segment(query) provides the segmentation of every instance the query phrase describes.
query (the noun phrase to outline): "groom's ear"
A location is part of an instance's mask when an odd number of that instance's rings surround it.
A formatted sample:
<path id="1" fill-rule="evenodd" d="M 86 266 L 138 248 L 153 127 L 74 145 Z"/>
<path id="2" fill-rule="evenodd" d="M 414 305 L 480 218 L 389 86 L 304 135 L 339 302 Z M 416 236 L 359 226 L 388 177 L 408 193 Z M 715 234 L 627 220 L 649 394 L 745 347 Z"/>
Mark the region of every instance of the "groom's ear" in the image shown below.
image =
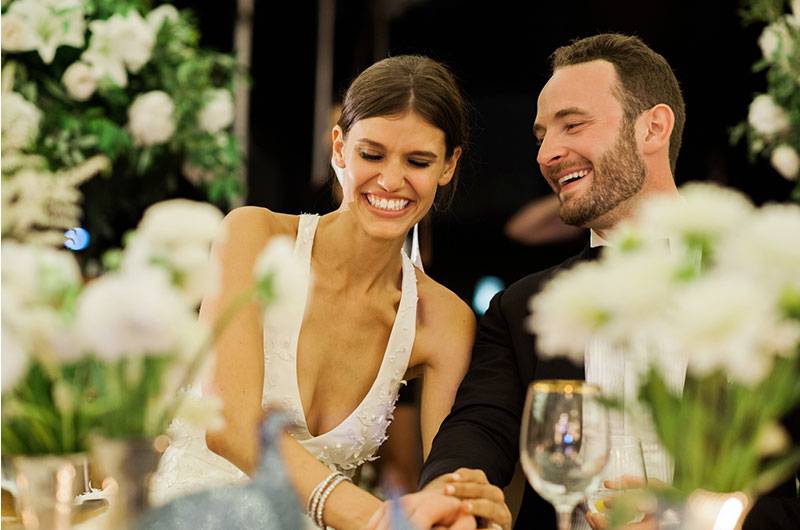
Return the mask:
<path id="1" fill-rule="evenodd" d="M 344 155 L 344 148 L 345 136 L 343 131 L 339 125 L 333 127 L 331 134 L 332 142 L 332 155 L 334 163 L 341 168 L 345 168 Z"/>
<path id="2" fill-rule="evenodd" d="M 456 147 L 453 151 L 453 153 L 450 158 L 446 161 L 445 168 L 442 174 L 437 181 L 439 186 L 445 186 L 452 180 L 459 160 L 462 153 L 462 147 Z"/>
<path id="3" fill-rule="evenodd" d="M 644 154 L 654 154 L 664 149 L 669 150 L 670 139 L 672 131 L 674 127 L 675 117 L 671 107 L 665 104 L 658 104 L 643 113 L 640 119 L 645 121 L 643 122 L 644 134 L 642 148 Z"/>

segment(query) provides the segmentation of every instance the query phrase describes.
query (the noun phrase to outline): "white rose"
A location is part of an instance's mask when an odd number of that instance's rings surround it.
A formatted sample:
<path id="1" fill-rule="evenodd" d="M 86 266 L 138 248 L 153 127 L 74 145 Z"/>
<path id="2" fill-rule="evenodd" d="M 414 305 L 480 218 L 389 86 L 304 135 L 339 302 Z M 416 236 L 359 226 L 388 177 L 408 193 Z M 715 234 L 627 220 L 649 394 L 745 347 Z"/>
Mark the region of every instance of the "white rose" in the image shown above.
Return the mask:
<path id="1" fill-rule="evenodd" d="M 71 97 L 78 101 L 84 101 L 90 98 L 97 88 L 97 81 L 94 76 L 90 67 L 85 63 L 78 61 L 69 66 L 63 74 L 62 81 Z"/>
<path id="2" fill-rule="evenodd" d="M 8 51 L 15 52 L 35 50 L 37 44 L 37 40 L 32 30 L 24 18 L 11 12 L 2 17 L 2 49 Z"/>
<path id="3" fill-rule="evenodd" d="M 282 329 L 298 318 L 302 318 L 304 307 L 304 302 L 309 285 L 303 272 L 304 268 L 302 263 L 294 254 L 294 242 L 291 238 L 284 236 L 274 236 L 257 258 L 254 267 L 254 275 L 257 282 L 262 283 L 266 281 L 270 282 L 272 298 L 266 302 L 265 312 L 265 319 L 268 325 L 276 329 Z"/>
<path id="4" fill-rule="evenodd" d="M 121 51 L 121 54 L 130 72 L 137 73 L 150 59 L 152 55 L 152 51 L 155 44 L 156 34 L 152 27 L 145 21 L 137 11 L 131 9 L 125 18 L 121 36 L 120 37 L 125 44 Z"/>
<path id="5" fill-rule="evenodd" d="M 787 115 L 783 108 L 776 104 L 772 97 L 767 94 L 760 94 L 751 103 L 749 109 L 748 120 L 752 127 L 758 132 L 766 136 L 770 137 L 787 131 L 790 125 Z"/>
<path id="6" fill-rule="evenodd" d="M 41 111 L 33 104 L 29 102 L 21 95 L 15 92 L 4 92 L 0 104 L 2 108 L 2 116 L 1 121 L 3 149 L 21 149 L 26 147 L 37 138 L 39 131 L 39 126 L 42 116 Z"/>
<path id="7" fill-rule="evenodd" d="M 137 145 L 153 145 L 165 143 L 171 138 L 175 131 L 174 110 L 174 105 L 169 95 L 162 91 L 151 91 L 137 97 L 132 104 L 128 111 L 129 122 L 128 127 Z"/>
<path id="8" fill-rule="evenodd" d="M 795 149 L 791 146 L 787 144 L 781 144 L 774 149 L 771 154 L 770 159 L 772 166 L 785 178 L 792 181 L 797 180 L 800 172 L 800 157 Z"/>
<path id="9" fill-rule="evenodd" d="M 779 21 L 766 26 L 758 40 L 758 43 L 762 51 L 763 57 L 770 62 L 775 62 L 789 54 L 791 50 L 791 38 L 785 25 Z M 780 57 L 777 55 L 780 51 Z"/>
<path id="10" fill-rule="evenodd" d="M 146 21 L 153 31 L 157 33 L 161 28 L 165 21 L 176 22 L 179 18 L 179 14 L 177 10 L 174 6 L 168 4 L 164 4 L 151 11 L 146 17 Z"/>
<path id="11" fill-rule="evenodd" d="M 233 99 L 229 90 L 225 89 L 216 89 L 210 94 L 206 103 L 198 115 L 198 120 L 200 128 L 210 133 L 215 133 L 227 128 L 232 124 L 234 117 L 235 111 Z"/>
<path id="12" fill-rule="evenodd" d="M 137 357 L 148 354 L 181 354 L 183 330 L 194 320 L 194 314 L 171 285 L 165 272 L 159 269 L 151 268 L 106 275 L 90 283 L 79 298 L 74 328 L 84 350 L 108 361 L 115 361 L 125 357 Z"/>

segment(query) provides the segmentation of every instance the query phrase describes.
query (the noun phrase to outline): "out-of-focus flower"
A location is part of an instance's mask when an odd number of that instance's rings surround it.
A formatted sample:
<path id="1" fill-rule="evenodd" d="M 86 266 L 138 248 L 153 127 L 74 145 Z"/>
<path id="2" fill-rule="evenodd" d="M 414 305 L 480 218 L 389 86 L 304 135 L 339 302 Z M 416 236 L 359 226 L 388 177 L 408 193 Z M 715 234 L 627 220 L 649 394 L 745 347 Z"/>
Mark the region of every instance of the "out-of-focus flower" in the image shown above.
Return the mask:
<path id="1" fill-rule="evenodd" d="M 189 390 L 183 397 L 175 416 L 177 420 L 179 420 L 206 431 L 217 431 L 221 429 L 226 425 L 222 413 L 222 400 L 216 396 L 203 396 L 198 392 Z"/>
<path id="2" fill-rule="evenodd" d="M 91 37 L 89 47 L 81 57 L 83 61 L 90 65 L 93 75 L 97 79 L 101 79 L 107 76 L 116 84 L 123 87 L 127 85 L 127 70 L 136 74 L 151 58 L 156 36 L 155 31 L 141 16 L 136 10 L 130 10 L 126 16 L 116 14 L 106 20 L 95 20 L 90 23 Z"/>
<path id="3" fill-rule="evenodd" d="M 2 108 L 2 143 L 3 151 L 14 149 L 23 149 L 36 140 L 39 133 L 39 127 L 42 116 L 41 112 L 34 104 L 29 102 L 21 95 L 15 92 L 4 92 L 0 104 Z"/>
<path id="4" fill-rule="evenodd" d="M 90 67 L 85 63 L 78 61 L 69 66 L 64 73 L 62 80 L 71 98 L 80 101 L 84 101 L 90 98 L 97 88 L 97 81 L 94 76 Z"/>
<path id="5" fill-rule="evenodd" d="M 19 0 L 9 6 L 8 12 L 3 17 L 3 48 L 9 51 L 23 51 L 36 50 L 44 63 L 49 64 L 53 61 L 57 48 L 62 45 L 80 47 L 84 45 L 85 24 L 83 8 L 83 2 L 76 0 Z M 11 27 L 7 30 L 5 26 L 10 15 Z M 10 36 L 10 42 L 6 43 L 5 38 Z"/>
<path id="6" fill-rule="evenodd" d="M 788 180 L 793 181 L 797 180 L 800 173 L 800 157 L 795 149 L 791 146 L 787 144 L 781 144 L 774 149 L 771 154 L 770 159 L 772 165 L 782 176 Z"/>
<path id="7" fill-rule="evenodd" d="M 151 91 L 137 97 L 131 105 L 128 111 L 129 122 L 128 127 L 137 145 L 153 145 L 165 143 L 171 138 L 175 131 L 174 104 L 168 94 L 162 91 Z"/>
<path id="8" fill-rule="evenodd" d="M 19 339 L 8 326 L 3 323 L 2 330 L 2 341 L 0 353 L 1 358 L 0 365 L 0 371 L 2 375 L 2 379 L 0 382 L 0 390 L 4 393 L 14 387 L 25 374 L 29 363 L 29 358 L 24 349 Z"/>
<path id="9" fill-rule="evenodd" d="M 303 302 L 308 285 L 303 274 L 303 265 L 294 254 L 294 243 L 291 238 L 284 236 L 277 236 L 272 238 L 256 260 L 254 271 L 260 298 L 266 303 L 265 318 L 270 325 L 280 327 L 292 321 L 304 310 Z"/>
<path id="10" fill-rule="evenodd" d="M 14 52 L 29 51 L 35 49 L 37 42 L 34 33 L 27 23 L 26 19 L 10 11 L 2 17 L 2 49 L 7 51 Z"/>
<path id="11" fill-rule="evenodd" d="M 763 55 L 766 60 L 772 62 L 785 62 L 785 57 L 791 53 L 792 41 L 787 27 L 781 19 L 765 27 L 758 41 L 760 47 Z"/>
<path id="12" fill-rule="evenodd" d="M 146 20 L 148 24 L 155 33 L 158 32 L 165 21 L 176 22 L 179 18 L 179 14 L 177 10 L 174 6 L 168 4 L 164 4 L 152 10 L 147 16 Z"/>
<path id="13" fill-rule="evenodd" d="M 769 137 L 786 132 L 790 126 L 787 114 L 783 108 L 776 104 L 772 96 L 765 94 L 759 94 L 750 104 L 748 116 L 748 120 L 752 127 L 759 133 Z"/>
<path id="14" fill-rule="evenodd" d="M 233 122 L 235 109 L 233 99 L 229 90 L 225 89 L 214 89 L 208 97 L 207 102 L 201 110 L 198 117 L 198 122 L 201 128 L 210 133 L 216 133 L 230 126 Z"/>
<path id="15" fill-rule="evenodd" d="M 166 272 L 154 268 L 105 275 L 88 284 L 78 300 L 74 329 L 84 351 L 97 355 L 101 359 L 112 362 L 125 357 L 135 357 L 148 354 L 161 355 L 181 350 L 182 331 L 194 318 L 194 312 L 171 286 Z"/>

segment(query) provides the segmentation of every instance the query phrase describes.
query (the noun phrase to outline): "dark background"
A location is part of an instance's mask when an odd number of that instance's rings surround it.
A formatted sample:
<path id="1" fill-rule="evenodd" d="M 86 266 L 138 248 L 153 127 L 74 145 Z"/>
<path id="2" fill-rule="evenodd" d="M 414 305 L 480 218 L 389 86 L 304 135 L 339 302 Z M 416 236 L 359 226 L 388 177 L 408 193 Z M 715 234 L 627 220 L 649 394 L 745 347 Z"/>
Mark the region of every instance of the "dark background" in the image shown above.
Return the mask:
<path id="1" fill-rule="evenodd" d="M 750 70 L 761 54 L 756 42 L 762 28 L 741 26 L 737 0 L 687 1 L 665 0 L 560 2 L 510 1 L 400 0 L 381 3 L 358 0 L 336 2 L 334 98 L 339 100 L 353 76 L 376 60 L 375 9 L 392 12 L 386 35 L 389 54 L 418 53 L 443 61 L 455 72 L 473 108 L 471 144 L 462 168 L 460 188 L 452 208 L 435 214 L 432 227 L 433 259 L 425 265 L 428 273 L 469 302 L 477 278 L 491 273 L 508 283 L 563 259 L 581 248 L 585 240 L 531 247 L 512 242 L 503 235 L 503 225 L 524 203 L 550 193 L 535 164 L 536 146 L 531 132 L 536 96 L 549 76 L 547 58 L 554 49 L 578 37 L 609 31 L 636 34 L 668 60 L 681 83 L 687 106 L 687 122 L 676 177 L 679 184 L 692 180 L 714 180 L 745 191 L 757 203 L 788 198 L 791 186 L 763 161 L 750 165 L 744 144 L 730 146 L 729 129 L 745 118 L 753 93 L 765 89 L 765 77 Z M 250 143 L 248 155 L 248 203 L 287 213 L 326 212 L 334 207 L 328 185 L 319 190 L 310 186 L 318 2 L 309 0 L 278 2 L 262 0 L 256 3 L 254 18 Z M 198 17 L 205 45 L 230 52 L 236 2 L 178 2 L 179 7 L 193 7 Z"/>

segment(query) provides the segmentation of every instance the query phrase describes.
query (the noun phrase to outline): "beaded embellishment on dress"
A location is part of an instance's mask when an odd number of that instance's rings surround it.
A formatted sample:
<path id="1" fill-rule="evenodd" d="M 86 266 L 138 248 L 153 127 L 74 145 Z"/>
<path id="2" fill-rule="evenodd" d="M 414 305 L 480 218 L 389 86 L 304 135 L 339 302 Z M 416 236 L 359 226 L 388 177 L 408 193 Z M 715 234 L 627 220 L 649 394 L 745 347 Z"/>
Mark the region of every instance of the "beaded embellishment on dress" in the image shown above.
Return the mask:
<path id="1" fill-rule="evenodd" d="M 362 401 L 350 415 L 332 430 L 314 437 L 308 430 L 297 383 L 297 346 L 306 303 L 297 305 L 297 314 L 287 321 L 294 322 L 292 326 L 279 329 L 264 321 L 264 383 L 261 406 L 278 406 L 284 409 L 295 425 L 290 434 L 323 463 L 349 475 L 364 462 L 374 460 L 376 451 L 386 439 L 386 431 L 391 421 L 400 386 L 406 383 L 402 378 L 407 369 L 415 337 L 417 297 L 416 274 L 411 260 L 403 252 L 402 256 L 403 268 L 400 302 L 384 356 L 374 383 Z M 319 217 L 315 215 L 300 215 L 294 253 L 306 266 L 304 273 L 310 278 L 311 253 Z M 307 282 L 306 302 L 311 282 Z"/>

